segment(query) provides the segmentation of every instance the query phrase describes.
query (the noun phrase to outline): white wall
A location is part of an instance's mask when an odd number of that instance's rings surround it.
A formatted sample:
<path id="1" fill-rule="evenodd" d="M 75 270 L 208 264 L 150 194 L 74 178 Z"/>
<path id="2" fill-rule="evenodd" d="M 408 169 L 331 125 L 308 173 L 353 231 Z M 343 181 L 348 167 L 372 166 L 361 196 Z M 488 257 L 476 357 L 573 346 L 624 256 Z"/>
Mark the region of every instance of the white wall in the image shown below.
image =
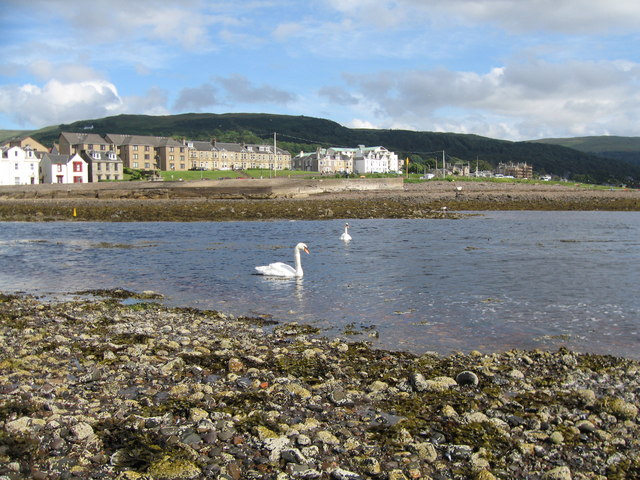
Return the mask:
<path id="1" fill-rule="evenodd" d="M 35 184 L 39 183 L 39 159 L 35 156 L 35 152 L 29 148 L 24 149 L 20 147 L 16 146 L 7 149 L 2 152 L 2 157 L 0 160 L 0 185 L 18 185 Z"/>

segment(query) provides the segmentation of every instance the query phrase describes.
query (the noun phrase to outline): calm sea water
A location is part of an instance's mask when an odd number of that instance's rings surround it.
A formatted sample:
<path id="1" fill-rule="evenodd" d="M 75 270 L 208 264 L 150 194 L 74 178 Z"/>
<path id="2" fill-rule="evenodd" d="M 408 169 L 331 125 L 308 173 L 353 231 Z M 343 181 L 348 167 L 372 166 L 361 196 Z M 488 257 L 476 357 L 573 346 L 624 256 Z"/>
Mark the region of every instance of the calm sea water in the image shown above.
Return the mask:
<path id="1" fill-rule="evenodd" d="M 640 358 L 640 213 L 598 212 L 490 212 L 462 220 L 349 220 L 353 240 L 347 244 L 339 240 L 345 220 L 202 223 L 83 223 L 0 223 L 0 292 L 24 292 L 56 297 L 85 289 L 122 288 L 138 291 L 151 290 L 165 294 L 164 304 L 213 309 L 240 315 L 271 315 L 274 320 L 304 322 L 321 328 L 326 335 L 346 335 L 353 340 L 366 340 L 378 347 L 420 353 L 480 350 L 486 352 L 523 348 L 557 349 L 561 345 L 581 351 Z M 307 242 L 312 255 L 303 255 L 304 279 L 276 279 L 255 275 L 254 267 L 278 260 L 293 264 L 293 246 L 299 241 Z"/>

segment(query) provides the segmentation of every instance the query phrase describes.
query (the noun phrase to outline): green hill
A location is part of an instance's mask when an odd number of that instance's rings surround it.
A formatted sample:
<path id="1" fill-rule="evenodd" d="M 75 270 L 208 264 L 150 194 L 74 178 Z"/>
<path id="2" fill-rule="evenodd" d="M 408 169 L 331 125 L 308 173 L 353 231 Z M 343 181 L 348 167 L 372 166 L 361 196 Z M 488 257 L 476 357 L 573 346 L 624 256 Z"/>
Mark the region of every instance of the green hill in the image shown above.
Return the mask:
<path id="1" fill-rule="evenodd" d="M 535 142 L 563 146 L 577 150 L 582 152 L 596 155 L 605 158 L 624 161 L 634 165 L 640 166 L 640 137 L 602 136 L 590 136 L 588 137 L 558 138 L 550 138 L 535 140 Z"/>
<path id="2" fill-rule="evenodd" d="M 463 161 L 475 166 L 477 161 L 484 165 L 496 166 L 500 162 L 526 162 L 533 165 L 535 173 L 548 173 L 578 181 L 598 183 L 622 183 L 633 185 L 640 185 L 640 166 L 619 159 L 607 158 L 569 146 L 540 141 L 530 142 L 513 142 L 493 139 L 476 135 L 399 130 L 351 129 L 329 120 L 303 116 L 260 114 L 207 114 L 203 113 L 161 116 L 124 115 L 81 121 L 49 127 L 29 134 L 45 145 L 53 145 L 62 131 L 95 133 L 102 134 L 113 133 L 164 136 L 201 140 L 215 138 L 227 141 L 253 141 L 258 138 L 271 142 L 275 131 L 279 147 L 286 148 L 294 155 L 301 150 L 311 151 L 318 146 L 335 146 L 354 147 L 360 144 L 370 146 L 381 145 L 398 153 L 401 157 L 410 156 L 413 161 L 440 156 L 443 149 L 446 153 L 447 161 Z"/>

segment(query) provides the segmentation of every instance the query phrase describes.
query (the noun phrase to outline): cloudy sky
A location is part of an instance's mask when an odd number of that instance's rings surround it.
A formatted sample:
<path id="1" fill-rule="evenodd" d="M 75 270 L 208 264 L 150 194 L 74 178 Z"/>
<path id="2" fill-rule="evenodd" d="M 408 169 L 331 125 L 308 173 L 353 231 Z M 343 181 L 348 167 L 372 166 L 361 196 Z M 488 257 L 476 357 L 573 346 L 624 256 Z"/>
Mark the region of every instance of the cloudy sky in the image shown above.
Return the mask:
<path id="1" fill-rule="evenodd" d="M 303 115 L 330 119 L 349 127 L 385 128 L 468 133 L 509 140 L 596 135 L 640 136 L 640 7 L 637 0 L 185 0 L 0 0 L 0 129 L 28 129 L 125 113 L 159 115 L 195 112 L 241 112 Z"/>

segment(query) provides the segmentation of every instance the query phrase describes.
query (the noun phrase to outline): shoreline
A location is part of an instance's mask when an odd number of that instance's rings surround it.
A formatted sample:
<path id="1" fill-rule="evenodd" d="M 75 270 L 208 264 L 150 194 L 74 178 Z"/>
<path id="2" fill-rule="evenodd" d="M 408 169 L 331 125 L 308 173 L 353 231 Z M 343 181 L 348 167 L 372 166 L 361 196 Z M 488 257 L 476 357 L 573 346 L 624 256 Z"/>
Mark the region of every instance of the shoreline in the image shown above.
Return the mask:
<path id="1" fill-rule="evenodd" d="M 0 336 L 5 347 L 0 354 L 0 475 L 13 479 L 115 478 L 142 479 L 215 478 L 229 480 L 252 478 L 285 480 L 299 478 L 338 479 L 514 478 L 577 479 L 636 478 L 640 473 L 640 374 L 640 361 L 611 356 L 575 353 L 561 347 L 557 352 L 515 350 L 501 353 L 431 354 L 417 355 L 373 349 L 365 343 L 320 337 L 315 329 L 298 323 L 281 324 L 260 318 L 235 317 L 219 312 L 158 305 L 152 292 L 140 294 L 118 290 L 86 293 L 98 298 L 48 303 L 26 295 L 0 295 Z"/>
<path id="2" fill-rule="evenodd" d="M 205 197 L 206 187 L 191 186 L 192 182 L 172 187 L 172 198 L 151 188 L 140 191 L 147 197 L 96 198 L 97 193 L 87 185 L 71 190 L 63 197 L 47 198 L 4 195 L 0 197 L 0 221 L 216 221 L 288 219 L 313 220 L 340 218 L 461 218 L 457 212 L 503 210 L 573 210 L 640 211 L 640 190 L 604 189 L 593 189 L 577 185 L 429 181 L 417 184 L 408 183 L 394 189 L 338 190 L 300 194 L 267 195 L 256 199 L 239 184 L 235 189 L 218 196 Z"/>

